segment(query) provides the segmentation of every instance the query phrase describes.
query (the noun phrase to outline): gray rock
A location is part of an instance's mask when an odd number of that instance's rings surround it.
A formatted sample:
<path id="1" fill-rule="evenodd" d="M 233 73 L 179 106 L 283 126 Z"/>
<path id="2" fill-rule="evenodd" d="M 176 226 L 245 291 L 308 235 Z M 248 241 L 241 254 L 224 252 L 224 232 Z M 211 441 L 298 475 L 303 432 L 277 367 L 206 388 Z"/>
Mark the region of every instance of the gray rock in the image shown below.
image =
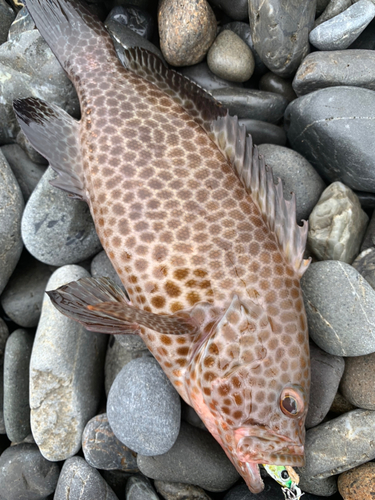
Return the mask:
<path id="1" fill-rule="evenodd" d="M 334 87 L 319 90 L 299 98 L 290 103 L 285 113 L 285 120 L 287 127 L 287 135 L 293 149 L 299 152 L 313 165 L 323 178 L 331 182 L 340 181 L 352 189 L 368 192 L 375 192 L 375 143 L 373 139 L 375 132 L 375 92 L 370 90 L 356 87 Z"/>
<path id="2" fill-rule="evenodd" d="M 239 118 L 249 118 L 273 123 L 277 123 L 282 117 L 288 103 L 282 96 L 273 93 L 258 90 L 239 88 L 212 89 L 211 93 L 215 99 L 222 103 L 225 108 L 228 108 L 231 115 L 235 115 Z"/>
<path id="3" fill-rule="evenodd" d="M 371 50 L 348 50 L 342 51 L 327 51 L 321 52 L 317 51 L 310 54 L 304 59 L 297 72 L 293 81 L 293 87 L 298 97 L 323 88 L 338 86 L 350 86 L 361 87 L 375 90 L 375 53 Z"/>
<path id="4" fill-rule="evenodd" d="M 284 129 L 280 126 L 274 125 L 274 124 L 258 120 L 246 119 L 240 119 L 239 122 L 240 125 L 245 125 L 247 133 L 251 135 L 253 140 L 253 143 L 257 145 L 264 144 L 274 144 L 282 146 L 286 145 L 286 135 Z"/>
<path id="5" fill-rule="evenodd" d="M 283 97 L 289 102 L 293 101 L 297 97 L 293 89 L 291 79 L 286 79 L 279 76 L 271 72 L 268 72 L 262 76 L 259 82 L 259 89 L 279 94 Z"/>
<path id="6" fill-rule="evenodd" d="M 98 333 L 88 332 L 82 325 L 63 315 L 53 306 L 47 294 L 43 302 L 41 317 L 35 338 L 30 365 L 30 391 L 31 425 L 34 438 L 44 456 L 53 461 L 63 460 L 74 455 L 80 449 L 82 432 L 88 420 L 94 416 L 99 402 L 103 373 L 103 365 L 107 336 Z M 54 272 L 47 285 L 47 290 L 52 290 L 67 283 L 90 275 L 80 266 L 65 266 Z"/>
<path id="7" fill-rule="evenodd" d="M 306 428 L 314 427 L 323 421 L 331 406 L 338 389 L 339 384 L 345 367 L 345 363 L 342 357 L 334 356 L 328 354 L 312 344 L 310 346 L 311 370 L 311 383 L 309 407 L 305 424 Z"/>
<path id="8" fill-rule="evenodd" d="M 375 290 L 375 248 L 369 248 L 363 251 L 355 260 L 352 265 L 366 280 Z"/>
<path id="9" fill-rule="evenodd" d="M 18 325 L 27 328 L 36 327 L 39 321 L 45 289 L 48 281 L 53 271 L 49 267 L 35 259 L 25 252 L 21 257 L 17 266 L 1 296 L 1 304 L 6 314 Z"/>
<path id="10" fill-rule="evenodd" d="M 182 399 L 182 407 L 181 405 L 182 413 L 182 419 L 193 426 L 203 430 L 208 431 L 205 425 L 194 409 L 184 401 Z"/>
<path id="11" fill-rule="evenodd" d="M 86 463 L 84 459 L 80 457 L 73 457 L 66 460 L 62 468 L 53 500 L 118 500 L 118 498 L 97 470 Z"/>
<path id="12" fill-rule="evenodd" d="M 126 500 L 125 497 L 126 484 L 129 479 L 129 473 L 123 471 L 117 470 L 103 470 L 99 472 L 103 478 L 113 490 L 120 500 Z"/>
<path id="13" fill-rule="evenodd" d="M 356 356 L 368 354 L 375 351 L 375 325 L 373 319 L 373 313 L 375 306 L 375 292 L 363 277 L 351 265 L 338 261 L 325 261 L 311 264 L 302 278 L 301 283 L 311 338 L 319 347 L 328 353 L 339 356 Z"/>
<path id="14" fill-rule="evenodd" d="M 212 72 L 219 77 L 229 81 L 242 82 L 249 80 L 253 73 L 255 65 L 254 58 L 250 49 L 246 43 L 237 35 L 233 31 L 225 30 L 219 34 L 210 48 L 207 55 L 207 64 Z"/>
<path id="15" fill-rule="evenodd" d="M 349 47 L 349 49 L 362 49 L 375 50 L 375 39 L 374 35 L 375 31 L 375 22 L 373 19 L 365 29 L 358 37 Z"/>
<path id="16" fill-rule="evenodd" d="M 130 29 L 134 32 L 147 40 L 151 40 L 156 27 L 155 24 L 154 17 L 145 10 L 134 5 L 119 5 L 113 8 L 106 19 L 104 24 L 109 24 L 112 20 L 123 25 Z"/>
<path id="17" fill-rule="evenodd" d="M 117 342 L 125 349 L 129 351 L 134 351 L 147 350 L 147 348 L 143 340 L 137 335 L 116 335 L 115 337 Z"/>
<path id="18" fill-rule="evenodd" d="M 352 5 L 352 0 L 330 0 L 327 6 L 321 15 L 316 19 L 314 24 L 314 28 L 319 25 L 328 20 L 334 17 L 344 11 Z"/>
<path id="19" fill-rule="evenodd" d="M 14 175 L 2 152 L 0 150 L 0 239 L 1 243 L 0 250 L 0 294 L 2 293 L 11 275 L 15 268 L 21 254 L 23 248 L 23 244 L 21 236 L 21 218 L 24 207 L 24 203 L 21 191 Z"/>
<path id="20" fill-rule="evenodd" d="M 53 170 L 49 167 L 32 194 L 26 206 L 22 221 L 22 237 L 26 247 L 31 254 L 40 261 L 50 265 L 59 266 L 76 263 L 96 254 L 102 248 L 87 204 L 82 201 L 70 198 L 67 193 L 52 186 L 49 181 L 57 177 Z"/>
<path id="21" fill-rule="evenodd" d="M 0 0 L 0 44 L 3 44 L 7 39 L 9 29 L 15 17 L 15 14 L 11 7 L 4 0 Z"/>
<path id="22" fill-rule="evenodd" d="M 126 500 L 159 500 L 158 496 L 148 480 L 141 476 L 132 476 L 128 481 L 126 487 Z"/>
<path id="23" fill-rule="evenodd" d="M 12 40 L 21 33 L 25 31 L 29 31 L 35 29 L 35 24 L 33 20 L 27 10 L 26 7 L 22 7 L 18 12 L 15 18 L 10 27 L 8 36 L 8 40 Z"/>
<path id="24" fill-rule="evenodd" d="M 363 209 L 366 210 L 373 210 L 375 207 L 375 194 L 373 193 L 368 193 L 360 191 L 354 191 L 358 198 Z"/>
<path id="25" fill-rule="evenodd" d="M 92 259 L 91 264 L 91 275 L 94 277 L 108 277 L 119 286 L 123 288 L 122 282 L 119 277 L 107 255 L 103 249 Z"/>
<path id="26" fill-rule="evenodd" d="M 374 211 L 371 218 L 366 231 L 361 247 L 361 252 L 369 248 L 371 248 L 375 246 L 375 211 Z"/>
<path id="27" fill-rule="evenodd" d="M 278 0 L 254 0 L 249 3 L 249 13 L 251 32 L 255 49 L 266 66 L 274 73 L 283 77 L 292 76 L 302 60 L 309 51 L 308 34 L 314 22 L 316 3 L 312 1 L 302 2 L 295 0 L 285 2 Z"/>
<path id="28" fill-rule="evenodd" d="M 211 0 L 211 4 L 212 4 L 218 7 L 231 18 L 237 21 L 241 21 L 242 20 L 247 19 L 248 13 L 248 0 Z"/>
<path id="29" fill-rule="evenodd" d="M 46 167 L 48 166 L 48 161 L 39 153 L 35 150 L 26 136 L 23 132 L 24 131 L 20 130 L 17 135 L 16 141 L 19 146 L 24 150 L 31 161 L 40 165 L 42 165 Z"/>
<path id="30" fill-rule="evenodd" d="M 2 147 L 1 149 L 15 176 L 20 187 L 25 202 L 28 200 L 32 192 L 35 188 L 47 168 L 42 165 L 32 162 L 23 149 L 17 144 L 11 144 Z"/>
<path id="31" fill-rule="evenodd" d="M 208 66 L 206 62 L 202 62 L 192 66 L 190 66 L 179 68 L 179 72 L 189 79 L 193 81 L 209 92 L 214 89 L 224 88 L 231 87 L 242 87 L 242 84 L 228 81 L 218 77 L 212 73 Z"/>
<path id="32" fill-rule="evenodd" d="M 325 189 L 313 210 L 309 218 L 308 244 L 315 255 L 321 260 L 339 260 L 344 262 L 351 263 L 358 253 L 369 219 L 366 213 L 362 210 L 358 199 L 351 189 L 340 182 L 334 182 Z"/>
<path id="33" fill-rule="evenodd" d="M 48 496 L 54 492 L 59 476 L 59 468 L 57 464 L 50 462 L 43 457 L 35 444 L 22 443 L 8 448 L 2 454 L 0 458 L 0 500 L 45 500 Z"/>
<path id="34" fill-rule="evenodd" d="M 327 6 L 329 4 L 330 0 L 317 0 L 316 5 L 316 10 L 317 14 L 319 14 L 323 12 Z"/>
<path id="35" fill-rule="evenodd" d="M 337 486 L 337 480 L 336 476 L 333 476 L 321 479 L 312 479 L 306 475 L 298 469 L 297 470 L 300 479 L 299 486 L 302 491 L 308 494 L 303 495 L 308 499 L 310 497 L 309 493 L 317 496 L 321 500 L 321 497 L 330 497 L 336 493 L 338 489 Z M 315 496 L 312 498 L 316 498 Z"/>
<path id="36" fill-rule="evenodd" d="M 281 490 L 281 486 L 267 475 L 264 479 L 264 490 L 257 494 L 252 494 L 245 484 L 240 484 L 229 490 L 224 497 L 224 500 L 283 500 L 286 498 Z M 304 493 L 302 498 L 308 500 L 322 500 L 314 495 L 307 494 L 309 493 Z"/>
<path id="37" fill-rule="evenodd" d="M 340 386 L 340 391 L 344 398 L 355 406 L 361 408 L 371 410 L 375 410 L 375 390 L 373 382 L 375 374 L 375 352 L 364 356 L 353 357 L 345 359 L 345 369 Z"/>
<path id="38" fill-rule="evenodd" d="M 106 413 L 94 416 L 87 424 L 83 432 L 82 439 L 82 448 L 85 459 L 90 466 L 103 470 L 122 470 L 128 472 L 137 472 L 138 468 L 136 462 L 136 453 L 129 449 L 117 439 L 109 425 Z"/>
<path id="39" fill-rule="evenodd" d="M 329 50 L 342 50 L 348 48 L 353 41 L 358 37 L 375 16 L 375 5 L 369 0 L 360 0 L 359 2 L 349 7 L 344 11 L 319 25 L 310 32 L 309 37 L 310 43 L 320 50 L 324 51 Z"/>
<path id="40" fill-rule="evenodd" d="M 181 482 L 196 485 L 209 491 L 224 491 L 234 484 L 238 479 L 239 475 L 221 447 L 209 433 L 182 422 L 180 432 L 177 441 L 168 452 L 158 456 L 150 456 L 138 455 L 137 460 L 138 467 L 143 474 L 150 478 L 164 481 Z"/>
<path id="41" fill-rule="evenodd" d="M 170 482 L 166 481 L 154 481 L 154 485 L 158 493 L 166 500 L 210 500 L 210 498 L 203 489 L 196 486 L 183 483 Z"/>
<path id="42" fill-rule="evenodd" d="M 18 443 L 25 439 L 31 433 L 30 422 L 29 385 L 29 369 L 31 353 L 34 338 L 30 333 L 22 329 L 17 329 L 8 338 L 5 349 L 4 362 L 4 420 L 6 432 L 9 440 Z"/>
<path id="43" fill-rule="evenodd" d="M 3 389 L 4 385 L 3 380 L 3 371 L 4 355 L 6 342 L 9 335 L 8 327 L 4 321 L 0 318 L 0 435 L 6 433 L 5 428 L 4 420 L 3 405 Z"/>
<path id="44" fill-rule="evenodd" d="M 138 453 L 150 456 L 163 454 L 170 450 L 177 438 L 180 425 L 181 408 L 178 394 L 154 358 L 150 357 L 142 357 L 131 361 L 123 367 L 113 383 L 108 396 L 107 407 L 107 412 L 109 423 L 116 437 L 129 448 Z"/>
<path id="45" fill-rule="evenodd" d="M 281 177 L 283 184 L 284 197 L 289 200 L 293 191 L 296 196 L 296 218 L 298 222 L 301 220 L 307 220 L 325 187 L 324 183 L 317 172 L 307 160 L 297 152 L 285 147 L 272 144 L 264 144 L 259 147 L 259 153 L 264 156 L 267 165 L 272 168 L 275 182 Z"/>

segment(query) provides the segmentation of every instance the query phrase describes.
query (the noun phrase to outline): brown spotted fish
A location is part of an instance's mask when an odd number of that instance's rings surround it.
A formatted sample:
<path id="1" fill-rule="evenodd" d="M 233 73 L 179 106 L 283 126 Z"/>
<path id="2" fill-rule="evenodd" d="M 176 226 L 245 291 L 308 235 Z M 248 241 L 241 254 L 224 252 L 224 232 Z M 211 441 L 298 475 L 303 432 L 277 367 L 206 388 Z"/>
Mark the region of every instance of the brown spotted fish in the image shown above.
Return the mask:
<path id="1" fill-rule="evenodd" d="M 264 489 L 257 463 L 300 466 L 304 463 L 304 424 L 309 396 L 309 356 L 307 324 L 299 281 L 308 264 L 303 258 L 307 228 L 296 225 L 294 200 L 284 201 L 281 182 L 274 184 L 273 177 L 244 128 L 204 91 L 177 73 L 166 68 L 157 57 L 139 49 L 126 50 L 121 65 L 105 27 L 80 3 L 73 0 L 26 0 L 26 5 L 38 28 L 74 84 L 79 96 L 82 117 L 78 122 L 57 107 L 35 98 L 16 100 L 14 106 L 21 127 L 36 149 L 47 158 L 59 175 L 53 184 L 88 203 L 100 239 L 130 298 L 106 278 L 78 280 L 50 293 L 51 299 L 59 310 L 97 332 L 139 334 L 183 399 L 194 408 L 222 447 L 253 493 Z"/>

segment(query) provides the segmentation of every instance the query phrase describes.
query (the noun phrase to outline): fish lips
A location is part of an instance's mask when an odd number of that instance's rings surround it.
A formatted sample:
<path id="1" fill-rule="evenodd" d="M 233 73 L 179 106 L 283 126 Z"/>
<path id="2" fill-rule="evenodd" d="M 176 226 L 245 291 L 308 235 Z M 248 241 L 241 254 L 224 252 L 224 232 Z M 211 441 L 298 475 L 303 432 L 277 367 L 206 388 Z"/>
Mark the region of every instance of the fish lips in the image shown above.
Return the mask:
<path id="1" fill-rule="evenodd" d="M 270 434 L 265 435 L 250 435 L 244 436 L 238 441 L 237 448 L 237 456 L 239 460 L 243 462 L 264 463 L 275 465 L 282 465 L 303 466 L 305 461 L 304 456 L 304 446 L 299 443 L 294 443 L 281 436 Z"/>

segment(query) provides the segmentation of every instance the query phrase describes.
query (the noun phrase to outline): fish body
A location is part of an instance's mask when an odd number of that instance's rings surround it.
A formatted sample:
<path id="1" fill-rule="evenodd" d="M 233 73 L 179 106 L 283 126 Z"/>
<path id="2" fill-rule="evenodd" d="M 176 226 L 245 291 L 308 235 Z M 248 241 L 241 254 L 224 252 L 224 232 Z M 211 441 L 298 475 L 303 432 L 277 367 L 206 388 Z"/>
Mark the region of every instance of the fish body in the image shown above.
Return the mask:
<path id="1" fill-rule="evenodd" d="M 307 228 L 296 226 L 294 204 L 283 199 L 281 183 L 275 187 L 272 175 L 258 155 L 243 127 L 201 89 L 167 68 L 154 56 L 136 48 L 124 53 L 123 66 L 118 59 L 111 39 L 100 22 L 80 3 L 72 0 L 26 0 L 26 4 L 37 26 L 76 87 L 81 107 L 81 121 L 77 122 L 55 106 L 33 98 L 15 101 L 14 107 L 22 128 L 36 149 L 44 155 L 59 175 L 54 184 L 88 203 L 100 239 L 130 298 L 106 279 L 80 280 L 49 294 L 61 311 L 96 331 L 139 334 L 183 399 L 195 409 L 254 493 L 264 489 L 257 463 L 299 466 L 304 464 L 304 422 L 308 405 L 310 373 L 307 324 L 299 281 L 308 263 L 302 259 Z"/>

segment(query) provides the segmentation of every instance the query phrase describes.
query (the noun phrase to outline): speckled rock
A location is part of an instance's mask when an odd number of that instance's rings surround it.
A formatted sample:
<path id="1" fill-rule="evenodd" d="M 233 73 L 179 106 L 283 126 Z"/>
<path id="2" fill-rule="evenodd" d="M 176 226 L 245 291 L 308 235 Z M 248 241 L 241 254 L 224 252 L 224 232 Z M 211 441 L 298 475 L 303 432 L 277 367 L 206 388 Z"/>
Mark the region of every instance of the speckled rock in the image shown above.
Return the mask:
<path id="1" fill-rule="evenodd" d="M 314 28 L 319 25 L 328 20 L 334 17 L 344 11 L 353 4 L 351 0 L 330 0 L 327 6 L 321 15 L 316 19 L 314 24 Z"/>
<path id="2" fill-rule="evenodd" d="M 356 407 L 346 400 L 340 393 L 341 392 L 337 392 L 331 406 L 330 411 L 331 412 L 337 415 L 341 415 L 356 409 Z"/>
<path id="3" fill-rule="evenodd" d="M 354 261 L 352 265 L 366 280 L 375 290 L 375 248 L 369 248 L 363 251 Z"/>
<path id="4" fill-rule="evenodd" d="M 9 29 L 8 40 L 11 40 L 21 33 L 25 31 L 29 31 L 35 29 L 35 24 L 33 20 L 27 10 L 26 7 L 22 7 L 18 12 L 12 24 Z"/>
<path id="5" fill-rule="evenodd" d="M 289 148 L 284 147 L 272 144 L 264 144 L 259 147 L 259 153 L 264 156 L 267 165 L 272 168 L 275 182 L 281 177 L 283 184 L 284 197 L 289 200 L 293 191 L 296 196 L 296 218 L 298 222 L 302 219 L 307 220 L 325 187 L 325 184 L 316 171 L 306 159 L 298 153 Z"/>
<path id="6" fill-rule="evenodd" d="M 370 462 L 352 469 L 341 474 L 338 478 L 338 488 L 340 493 L 344 500 L 372 500 L 375 496 L 375 462 Z"/>
<path id="7" fill-rule="evenodd" d="M 272 144 L 282 146 L 286 145 L 286 135 L 284 129 L 280 126 L 274 124 L 259 120 L 245 119 L 240 119 L 238 124 L 242 125 L 243 124 L 246 128 L 247 133 L 251 135 L 255 145 L 266 144 Z"/>
<path id="8" fill-rule="evenodd" d="M 154 481 L 154 485 L 158 493 L 166 500 L 210 500 L 210 498 L 203 489 L 193 485 L 183 483 L 179 483 L 164 481 Z"/>
<path id="9" fill-rule="evenodd" d="M 297 471 L 299 475 L 300 480 L 299 485 L 300 489 L 305 493 L 304 497 L 309 498 L 316 498 L 316 500 L 321 500 L 321 497 L 330 497 L 337 492 L 337 481 L 336 476 L 332 476 L 325 478 L 321 479 L 317 478 L 312 479 L 306 475 L 298 469 Z M 335 500 L 339 500 L 335 496 Z"/>
<path id="10" fill-rule="evenodd" d="M 175 482 L 182 482 L 199 486 L 209 491 L 224 491 L 234 484 L 240 477 L 221 447 L 211 435 L 205 431 L 201 430 L 182 422 L 180 432 L 177 441 L 168 452 L 158 456 L 150 456 L 138 455 L 137 460 L 138 467 L 143 474 L 153 479 Z"/>
<path id="11" fill-rule="evenodd" d="M 206 62 L 202 62 L 192 66 L 190 66 L 179 68 L 179 72 L 205 89 L 210 92 L 214 89 L 224 88 L 229 87 L 240 87 L 244 86 L 241 83 L 231 82 L 218 77 L 219 76 L 213 74 L 209 68 Z"/>
<path id="12" fill-rule="evenodd" d="M 128 481 L 126 487 L 126 500 L 159 500 L 158 496 L 148 480 L 144 477 L 140 476 L 132 476 Z"/>
<path id="13" fill-rule="evenodd" d="M 367 214 L 362 210 L 358 199 L 351 189 L 340 182 L 334 182 L 325 189 L 313 210 L 309 218 L 308 244 L 315 255 L 321 260 L 339 260 L 343 262 L 351 263 L 357 255 L 369 220 Z"/>
<path id="14" fill-rule="evenodd" d="M 375 325 L 373 321 L 373 312 L 375 308 L 375 292 L 363 277 L 351 265 L 338 261 L 324 261 L 311 264 L 302 278 L 301 285 L 303 292 L 309 328 L 310 337 L 319 347 L 330 354 L 341 356 L 358 356 L 375 352 Z"/>
<path id="15" fill-rule="evenodd" d="M 198 0 L 193 2 L 190 0 L 161 0 L 158 9 L 158 21 L 160 41 L 160 45 L 163 55 L 168 63 L 175 66 L 185 66 L 195 64 L 202 61 L 208 50 L 214 40 L 216 33 L 216 21 L 215 16 L 209 4 L 204 0 Z"/>
<path id="16" fill-rule="evenodd" d="M 213 73 L 219 77 L 229 81 L 240 82 L 244 82 L 250 79 L 254 71 L 255 64 L 253 55 L 247 44 L 237 35 L 233 31 L 225 30 L 219 34 L 210 48 L 207 55 L 207 62 L 210 69 Z"/>
<path id="17" fill-rule="evenodd" d="M 345 398 L 356 407 L 372 410 L 375 410 L 375 388 L 373 382 L 375 375 L 375 352 L 364 356 L 346 358 L 345 363 L 345 369 L 340 386 L 340 391 Z"/>
<path id="18" fill-rule="evenodd" d="M 16 15 L 10 6 L 4 0 L 0 0 L 0 44 L 6 42 L 9 29 Z"/>
<path id="19" fill-rule="evenodd" d="M 291 79 L 283 78 L 271 72 L 268 72 L 262 76 L 259 82 L 259 89 L 262 90 L 272 92 L 279 94 L 283 97 L 289 102 L 293 101 L 297 97 L 293 89 Z"/>
<path id="20" fill-rule="evenodd" d="M 109 278 L 119 286 L 123 288 L 122 282 L 119 277 L 107 255 L 103 249 L 92 259 L 91 264 L 91 275 L 94 277 L 100 277 L 104 276 Z"/>
<path id="21" fill-rule="evenodd" d="M 16 143 L 24 150 L 28 157 L 32 162 L 36 163 L 45 167 L 44 171 L 48 165 L 48 161 L 39 153 L 35 150 L 26 136 L 21 129 L 17 135 L 16 139 Z"/>
<path id="22" fill-rule="evenodd" d="M 49 167 L 32 194 L 26 206 L 22 220 L 22 237 L 27 249 L 35 258 L 47 264 L 58 266 L 77 263 L 101 251 L 101 244 L 95 230 L 94 224 L 87 204 L 82 201 L 70 198 L 67 193 L 53 186 L 48 182 L 56 177 L 54 171 Z"/>
<path id="23" fill-rule="evenodd" d="M 314 23 L 316 1 L 309 1 L 303 2 L 296 0 L 285 2 L 278 0 L 254 0 L 249 3 L 249 13 L 251 32 L 255 49 L 267 67 L 274 73 L 280 76 L 287 77 L 292 76 L 302 60 L 309 51 L 308 34 Z"/>
<path id="24" fill-rule="evenodd" d="M 366 231 L 361 247 L 361 252 L 369 248 L 375 247 L 375 211 L 374 211 L 371 218 Z"/>
<path id="25" fill-rule="evenodd" d="M 0 318 L 0 435 L 5 433 L 4 415 L 3 410 L 3 386 L 4 388 L 3 379 L 3 373 L 4 355 L 6 342 L 9 335 L 9 331 L 7 326 L 5 322 Z"/>
<path id="26" fill-rule="evenodd" d="M 35 338 L 30 365 L 30 391 L 31 425 L 34 438 L 44 456 L 53 461 L 63 460 L 76 454 L 80 448 L 82 432 L 88 420 L 94 416 L 99 402 L 103 373 L 103 364 L 107 337 L 99 333 L 88 332 L 82 325 L 63 315 L 53 306 L 48 296 L 45 295 L 42 308 L 42 312 Z M 47 285 L 47 290 L 53 290 L 64 284 L 85 277 L 89 277 L 89 273 L 79 266 L 65 266 L 55 271 Z"/>

